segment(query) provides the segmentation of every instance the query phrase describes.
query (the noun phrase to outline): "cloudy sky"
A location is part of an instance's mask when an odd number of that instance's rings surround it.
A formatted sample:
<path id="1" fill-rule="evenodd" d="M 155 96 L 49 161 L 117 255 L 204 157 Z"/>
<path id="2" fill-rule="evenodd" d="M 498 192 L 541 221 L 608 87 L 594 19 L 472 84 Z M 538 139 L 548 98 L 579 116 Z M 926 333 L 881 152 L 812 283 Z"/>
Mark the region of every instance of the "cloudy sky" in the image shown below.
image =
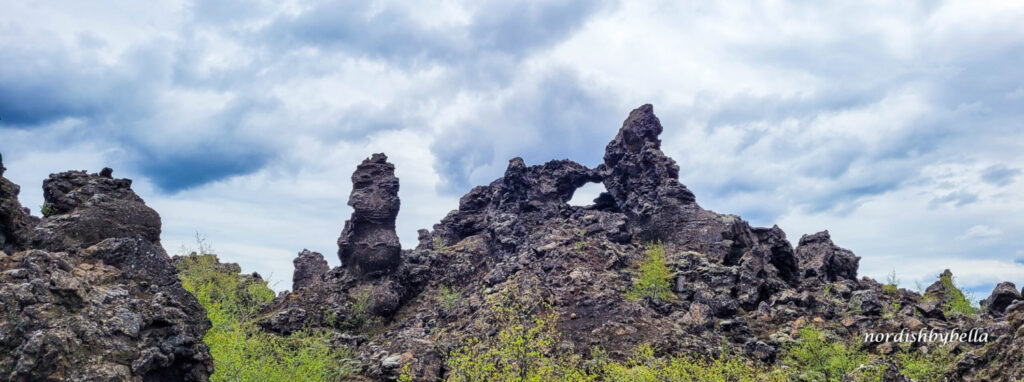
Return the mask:
<path id="1" fill-rule="evenodd" d="M 397 166 L 402 203 L 397 232 L 406 246 L 415 245 L 417 229 L 435 224 L 471 187 L 500 177 L 510 157 L 523 156 L 529 165 L 566 157 L 594 167 L 630 109 L 651 102 L 665 126 L 664 150 L 679 162 L 681 178 L 705 208 L 740 215 L 755 225 L 780 224 L 795 244 L 801 235 L 829 228 L 835 241 L 862 256 L 860 274 L 882 279 L 894 269 L 903 286 L 927 285 L 946 267 L 981 298 L 1000 280 L 1024 281 L 1024 1 L 908 1 L 606 2 L 564 0 L 515 3 L 500 1 L 237 1 L 123 0 L 95 4 L 78 1 L 6 1 L 0 18 L 0 145 L 9 178 L 23 186 L 21 201 L 37 213 L 42 202 L 40 183 L 52 171 L 114 167 L 116 176 L 134 178 L 136 191 L 163 216 L 165 247 L 173 254 L 200 231 L 223 257 L 278 281 L 277 290 L 289 288 L 293 256 L 304 248 L 319 251 L 337 265 L 335 241 L 351 210 L 346 205 L 352 169 L 366 156 L 383 150 Z M 599 190 L 592 187 L 579 192 L 593 197 Z"/>

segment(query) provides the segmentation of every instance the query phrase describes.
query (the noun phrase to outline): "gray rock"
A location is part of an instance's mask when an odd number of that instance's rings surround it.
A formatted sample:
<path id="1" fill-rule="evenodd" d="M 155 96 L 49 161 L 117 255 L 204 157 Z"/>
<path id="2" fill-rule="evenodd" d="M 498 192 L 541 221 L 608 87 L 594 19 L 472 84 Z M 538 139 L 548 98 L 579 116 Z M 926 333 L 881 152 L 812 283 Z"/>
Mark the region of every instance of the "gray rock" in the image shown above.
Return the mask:
<path id="1" fill-rule="evenodd" d="M 1002 282 L 997 285 L 989 297 L 982 304 L 988 314 L 995 317 L 999 317 L 1003 315 L 1009 305 L 1015 301 L 1022 299 L 1021 295 L 1017 290 L 1013 282 Z"/>
<path id="2" fill-rule="evenodd" d="M 395 221 L 400 207 L 398 178 L 394 176 L 394 165 L 388 162 L 386 154 L 378 153 L 363 161 L 352 175 L 353 187 L 348 204 L 354 208 L 351 217 L 346 223 L 338 240 L 339 250 L 338 254 L 343 266 L 358 275 L 371 278 L 394 272 L 398 267 L 401 260 L 401 246 L 395 230 Z"/>
<path id="3" fill-rule="evenodd" d="M 298 290 L 323 281 L 324 277 L 329 270 L 329 266 L 322 254 L 304 249 L 293 261 L 294 266 L 292 290 Z"/>

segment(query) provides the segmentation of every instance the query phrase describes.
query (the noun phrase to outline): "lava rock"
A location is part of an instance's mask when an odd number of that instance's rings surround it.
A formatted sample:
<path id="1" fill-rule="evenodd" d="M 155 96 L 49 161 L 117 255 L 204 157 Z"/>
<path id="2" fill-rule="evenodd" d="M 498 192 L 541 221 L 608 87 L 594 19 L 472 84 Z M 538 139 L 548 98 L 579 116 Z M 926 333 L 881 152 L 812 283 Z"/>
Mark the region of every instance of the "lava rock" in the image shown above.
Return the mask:
<path id="1" fill-rule="evenodd" d="M 292 290 L 298 290 L 323 281 L 324 277 L 329 270 L 329 266 L 322 254 L 304 249 L 293 261 L 294 266 Z"/>
<path id="2" fill-rule="evenodd" d="M 997 285 L 991 294 L 982 304 L 988 314 L 995 317 L 999 317 L 1003 315 L 1009 305 L 1015 301 L 1021 299 L 1021 295 L 1017 290 L 1015 285 L 1011 282 L 1002 282 Z"/>
<path id="3" fill-rule="evenodd" d="M 805 273 L 801 276 L 806 279 L 812 279 L 827 282 L 833 282 L 843 280 L 856 280 L 857 272 L 860 258 L 856 256 L 849 250 L 839 247 L 832 242 L 828 230 L 813 234 L 802 236 L 796 249 L 796 256 L 799 261 L 799 268 Z"/>
<path id="4" fill-rule="evenodd" d="M 346 223 L 338 240 L 339 250 L 338 254 L 343 266 L 356 274 L 366 277 L 375 277 L 394 272 L 398 267 L 401 260 L 401 246 L 395 230 L 395 221 L 400 207 L 398 178 L 394 176 L 394 165 L 388 162 L 386 154 L 378 153 L 363 161 L 352 175 L 353 188 L 348 203 L 354 210 L 350 218 Z"/>

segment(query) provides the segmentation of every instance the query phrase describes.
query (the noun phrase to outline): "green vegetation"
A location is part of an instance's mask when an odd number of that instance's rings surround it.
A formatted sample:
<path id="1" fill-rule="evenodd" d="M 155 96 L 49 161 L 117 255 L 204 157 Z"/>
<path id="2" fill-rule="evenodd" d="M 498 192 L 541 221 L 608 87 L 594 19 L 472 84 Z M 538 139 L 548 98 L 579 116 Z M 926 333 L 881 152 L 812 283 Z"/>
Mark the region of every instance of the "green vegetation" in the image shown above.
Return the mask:
<path id="1" fill-rule="evenodd" d="M 634 356 L 624 363 L 612 362 L 605 364 L 601 371 L 601 381 L 628 382 L 632 381 L 651 382 L 692 381 L 712 381 L 719 382 L 732 381 L 743 382 L 764 381 L 768 382 L 781 381 L 789 381 L 788 375 L 782 370 L 770 370 L 754 366 L 737 357 L 728 357 L 724 356 L 712 359 L 696 359 L 688 357 L 681 357 L 659 358 L 654 356 L 654 348 L 648 345 L 641 345 L 635 352 Z"/>
<path id="2" fill-rule="evenodd" d="M 584 249 L 585 243 L 581 241 L 576 241 L 578 242 L 575 242 L 574 246 L 577 251 L 580 251 Z"/>
<path id="3" fill-rule="evenodd" d="M 897 279 L 895 269 L 893 269 L 891 273 L 887 276 L 887 282 L 883 286 L 883 291 L 888 294 L 894 296 L 897 294 L 898 290 L 899 279 Z"/>
<path id="4" fill-rule="evenodd" d="M 215 363 L 215 372 L 211 377 L 211 381 L 335 381 L 351 375 L 358 365 L 353 365 L 352 356 L 348 349 L 335 347 L 330 343 L 328 333 L 316 330 L 304 330 L 288 336 L 279 336 L 262 331 L 254 323 L 259 307 L 273 299 L 274 293 L 267 285 L 266 281 L 238 274 L 238 269 L 219 264 L 215 255 L 209 254 L 205 242 L 200 239 L 200 251 L 189 254 L 176 263 L 183 286 L 197 297 L 200 303 L 206 310 L 212 326 L 203 339 L 209 347 Z"/>
<path id="5" fill-rule="evenodd" d="M 449 311 L 461 306 L 463 302 L 461 293 L 457 288 L 449 286 L 443 286 L 438 290 L 437 301 L 444 309 Z"/>
<path id="6" fill-rule="evenodd" d="M 954 313 L 958 313 L 969 316 L 974 315 L 979 309 L 974 307 L 970 300 L 973 296 L 969 292 L 965 294 L 956 284 L 953 276 L 947 273 L 944 273 L 939 276 L 943 288 L 949 292 L 949 295 L 944 303 L 943 308 L 944 314 L 948 316 Z"/>
<path id="7" fill-rule="evenodd" d="M 433 239 L 433 243 L 434 249 L 439 251 L 442 250 L 446 249 L 447 246 L 442 238 L 436 235 Z"/>
<path id="8" fill-rule="evenodd" d="M 661 243 L 654 243 L 648 245 L 645 251 L 645 256 L 639 266 L 639 272 L 638 279 L 631 289 L 627 294 L 627 298 L 634 300 L 639 300 L 646 297 L 655 300 L 664 301 L 669 299 L 672 294 L 670 287 L 671 273 L 666 263 L 664 247 Z"/>
<path id="9" fill-rule="evenodd" d="M 53 215 L 57 212 L 56 211 L 52 205 L 48 203 L 45 203 L 41 205 L 40 210 L 41 208 L 41 213 L 44 217 L 48 217 Z"/>
<path id="10" fill-rule="evenodd" d="M 945 373 L 953 367 L 955 363 L 955 358 L 948 347 L 942 347 L 940 346 L 926 353 L 920 352 L 911 352 L 899 353 L 896 357 L 900 366 L 900 372 L 916 381 L 925 382 L 937 382 L 945 380 Z"/>
<path id="11" fill-rule="evenodd" d="M 814 381 L 839 381 L 844 376 L 868 360 L 868 356 L 858 348 L 847 345 L 840 341 L 828 340 L 824 333 L 812 326 L 805 326 L 799 330 L 798 340 L 786 349 L 783 364 L 796 370 L 795 380 Z"/>
<path id="12" fill-rule="evenodd" d="M 572 369 L 551 354 L 558 337 L 555 325 L 557 317 L 551 309 L 545 309 L 538 314 L 534 314 L 533 295 L 507 292 L 492 300 L 490 311 L 494 316 L 493 326 L 501 329 L 495 338 L 470 338 L 460 347 L 451 353 L 446 363 L 451 370 L 448 381 L 458 382 L 467 381 L 531 381 L 576 380 Z"/>

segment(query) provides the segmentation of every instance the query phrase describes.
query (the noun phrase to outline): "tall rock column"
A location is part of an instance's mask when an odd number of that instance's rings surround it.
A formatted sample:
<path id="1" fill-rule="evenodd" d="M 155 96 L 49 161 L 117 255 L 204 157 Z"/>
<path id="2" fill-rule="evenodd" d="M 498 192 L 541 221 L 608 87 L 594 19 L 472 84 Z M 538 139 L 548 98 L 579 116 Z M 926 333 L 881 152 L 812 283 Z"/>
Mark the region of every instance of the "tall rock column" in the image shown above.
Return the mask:
<path id="1" fill-rule="evenodd" d="M 393 272 L 400 264 L 401 247 L 395 228 L 395 221 L 400 207 L 398 178 L 394 176 L 394 164 L 387 162 L 386 154 L 378 153 L 363 161 L 352 175 L 353 187 L 348 204 L 354 209 L 351 217 L 346 223 L 338 240 L 339 254 L 342 266 L 362 277 L 375 277 Z"/>
<path id="2" fill-rule="evenodd" d="M 679 230 L 675 227 L 685 215 L 690 215 L 699 210 L 693 193 L 684 185 L 679 182 L 679 168 L 675 161 L 660 150 L 661 144 L 659 136 L 664 129 L 649 103 L 631 111 L 616 136 L 606 147 L 603 163 L 597 169 L 609 194 L 613 197 L 618 208 L 630 218 L 630 225 L 647 240 L 658 239 L 667 239 L 670 234 Z"/>

